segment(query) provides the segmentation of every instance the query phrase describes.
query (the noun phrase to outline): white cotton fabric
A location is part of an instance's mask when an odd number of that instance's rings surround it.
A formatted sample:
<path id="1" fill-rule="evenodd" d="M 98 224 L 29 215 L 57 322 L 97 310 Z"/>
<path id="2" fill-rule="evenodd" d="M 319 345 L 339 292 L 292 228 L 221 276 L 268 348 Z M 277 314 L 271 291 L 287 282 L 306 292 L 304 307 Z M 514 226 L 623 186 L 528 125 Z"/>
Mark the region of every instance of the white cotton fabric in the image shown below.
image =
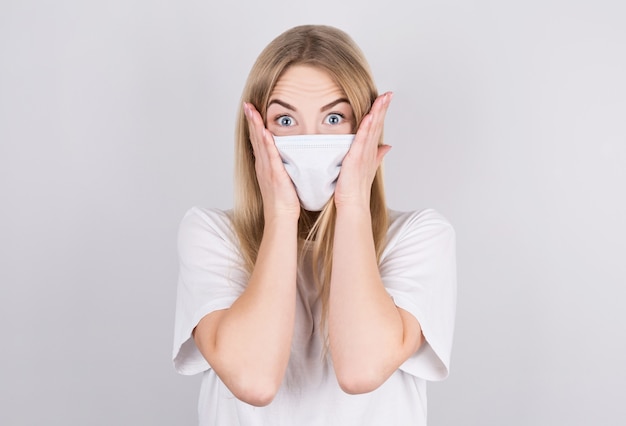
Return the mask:
<path id="1" fill-rule="evenodd" d="M 448 375 L 454 327 L 456 297 L 455 234 L 447 220 L 433 210 L 405 213 L 390 211 L 391 223 L 380 265 L 380 273 L 386 289 L 397 305 L 414 315 L 421 326 L 427 342 L 377 389 L 367 394 L 349 395 L 343 392 L 338 385 L 329 357 L 323 357 L 319 328 L 321 306 L 310 274 L 304 272 L 310 263 L 310 255 L 305 255 L 304 264 L 297 276 L 297 303 L 295 328 L 291 355 L 285 378 L 275 399 L 267 407 L 255 407 L 238 400 L 220 380 L 200 353 L 191 336 L 192 331 L 202 317 L 215 310 L 228 308 L 245 289 L 247 281 L 235 236 L 231 226 L 230 212 L 192 208 L 185 216 L 180 226 L 178 243 L 180 266 L 177 295 L 173 360 L 175 368 L 179 373 L 187 375 L 203 373 L 198 409 L 200 425 L 286 425 L 360 426 L 377 425 L 426 425 L 426 380 L 442 380 Z"/>
<path id="2" fill-rule="evenodd" d="M 315 135 L 274 136 L 275 145 L 280 155 L 286 170 L 295 186 L 302 207 L 310 211 L 320 211 L 333 195 L 343 159 L 348 152 L 355 135 L 351 134 L 313 134 Z"/>

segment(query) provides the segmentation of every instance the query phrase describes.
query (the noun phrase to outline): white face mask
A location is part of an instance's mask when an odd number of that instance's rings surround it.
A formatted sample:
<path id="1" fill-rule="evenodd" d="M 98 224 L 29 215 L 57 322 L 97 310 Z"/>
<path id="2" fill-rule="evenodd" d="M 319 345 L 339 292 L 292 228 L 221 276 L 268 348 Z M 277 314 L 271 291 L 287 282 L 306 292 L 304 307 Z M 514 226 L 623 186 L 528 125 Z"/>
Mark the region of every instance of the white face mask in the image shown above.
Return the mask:
<path id="1" fill-rule="evenodd" d="M 351 134 L 318 134 L 314 135 L 306 135 L 274 137 L 275 143 L 287 172 L 295 186 L 302 207 L 310 211 L 320 211 L 333 195 L 343 159 L 348 151 L 355 135 Z"/>

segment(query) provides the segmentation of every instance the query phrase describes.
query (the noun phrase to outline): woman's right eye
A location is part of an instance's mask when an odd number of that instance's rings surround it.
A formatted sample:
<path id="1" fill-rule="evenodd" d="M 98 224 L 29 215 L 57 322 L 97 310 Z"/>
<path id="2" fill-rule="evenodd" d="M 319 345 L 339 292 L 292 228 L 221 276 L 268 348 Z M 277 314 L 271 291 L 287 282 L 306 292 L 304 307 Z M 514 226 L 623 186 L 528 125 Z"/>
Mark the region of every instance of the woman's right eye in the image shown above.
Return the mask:
<path id="1" fill-rule="evenodd" d="M 294 125 L 294 121 L 293 118 L 287 115 L 282 116 L 278 117 L 276 121 L 279 126 L 284 127 L 289 127 Z"/>

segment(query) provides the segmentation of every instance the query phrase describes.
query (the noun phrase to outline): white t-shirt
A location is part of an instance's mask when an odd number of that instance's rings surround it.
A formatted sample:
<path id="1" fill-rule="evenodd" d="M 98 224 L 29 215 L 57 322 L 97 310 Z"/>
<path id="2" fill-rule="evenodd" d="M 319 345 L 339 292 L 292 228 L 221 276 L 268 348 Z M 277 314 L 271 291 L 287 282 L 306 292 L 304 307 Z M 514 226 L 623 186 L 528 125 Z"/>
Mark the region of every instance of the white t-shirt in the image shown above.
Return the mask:
<path id="1" fill-rule="evenodd" d="M 213 311 L 228 308 L 246 288 L 247 276 L 243 269 L 236 236 L 232 228 L 229 211 L 208 210 L 195 207 L 188 211 L 180 226 L 178 243 L 180 266 L 177 297 L 173 359 L 176 370 L 185 375 L 203 373 L 198 409 L 200 426 L 219 425 L 324 425 L 358 426 L 377 425 L 426 425 L 426 380 L 443 380 L 448 374 L 455 316 L 456 296 L 455 232 L 446 219 L 433 210 L 404 213 L 389 210 L 390 224 L 385 248 L 381 258 L 380 271 L 384 285 L 396 304 L 416 317 L 422 328 L 426 341 L 384 384 L 370 393 L 355 395 L 345 394 L 338 385 L 329 356 L 323 357 L 323 345 L 319 333 L 321 306 L 313 280 L 306 263 L 297 276 L 297 301 L 295 327 L 289 364 L 279 392 L 267 407 L 255 407 L 238 400 L 220 380 L 196 347 L 191 333 L 202 317 Z M 304 262 L 310 262 L 310 256 L 305 256 Z"/>

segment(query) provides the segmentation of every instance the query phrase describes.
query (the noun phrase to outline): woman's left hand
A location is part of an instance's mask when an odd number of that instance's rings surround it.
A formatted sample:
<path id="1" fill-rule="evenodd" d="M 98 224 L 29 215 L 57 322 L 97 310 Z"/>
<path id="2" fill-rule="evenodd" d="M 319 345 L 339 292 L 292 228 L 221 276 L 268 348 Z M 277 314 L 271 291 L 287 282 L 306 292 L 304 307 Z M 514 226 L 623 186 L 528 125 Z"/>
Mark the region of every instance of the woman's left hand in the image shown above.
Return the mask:
<path id="1" fill-rule="evenodd" d="M 334 201 L 337 209 L 348 205 L 369 209 L 371 187 L 377 170 L 387 152 L 392 148 L 388 145 L 378 145 L 382 132 L 386 113 L 392 97 L 392 92 L 386 92 L 375 100 L 370 111 L 362 120 L 350 149 L 343 161 L 335 190 Z"/>

